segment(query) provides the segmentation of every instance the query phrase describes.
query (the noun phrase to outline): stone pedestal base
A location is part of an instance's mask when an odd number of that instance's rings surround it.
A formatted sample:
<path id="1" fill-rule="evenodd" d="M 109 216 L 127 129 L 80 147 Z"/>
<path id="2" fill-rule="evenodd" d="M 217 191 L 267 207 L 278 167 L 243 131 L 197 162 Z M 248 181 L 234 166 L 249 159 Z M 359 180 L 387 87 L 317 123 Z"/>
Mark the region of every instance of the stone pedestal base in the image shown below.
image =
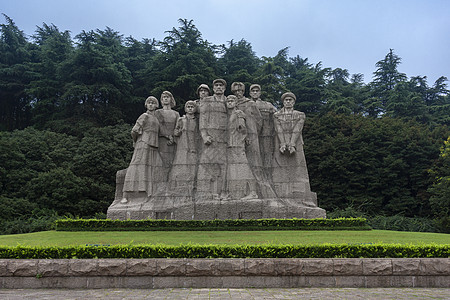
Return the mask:
<path id="1" fill-rule="evenodd" d="M 187 198 L 182 199 L 178 198 L 161 197 L 160 199 L 133 199 L 124 205 L 118 200 L 114 201 L 108 210 L 107 215 L 108 219 L 118 219 L 122 220 L 131 219 L 161 219 L 194 220 L 229 219 L 252 219 L 275 218 L 326 218 L 326 214 L 325 210 L 317 207 L 311 207 L 295 204 L 293 200 L 272 199 L 226 200 L 220 199 L 199 203 Z"/>

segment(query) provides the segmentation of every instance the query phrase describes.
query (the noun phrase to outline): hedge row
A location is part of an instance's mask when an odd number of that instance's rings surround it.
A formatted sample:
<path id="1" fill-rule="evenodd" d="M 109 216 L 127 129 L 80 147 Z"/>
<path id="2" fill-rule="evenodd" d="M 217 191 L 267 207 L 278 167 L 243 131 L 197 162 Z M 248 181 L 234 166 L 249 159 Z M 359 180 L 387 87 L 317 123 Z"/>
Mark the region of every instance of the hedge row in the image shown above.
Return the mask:
<path id="1" fill-rule="evenodd" d="M 254 219 L 212 220 L 168 220 L 164 219 L 128 220 L 92 219 L 61 219 L 56 221 L 56 231 L 152 231 L 171 230 L 175 231 L 190 230 L 274 230 L 371 230 L 366 219 L 362 218 L 314 219 L 294 219 Z"/>
<path id="2" fill-rule="evenodd" d="M 7 259 L 67 259 L 122 258 L 249 258 L 428 258 L 446 258 L 450 256 L 450 245 L 411 245 L 389 244 L 363 244 L 359 245 L 349 244 L 294 245 L 188 245 L 175 246 L 163 245 L 124 245 L 102 246 L 78 246 L 56 247 L 32 247 L 26 246 L 0 247 L 0 258 Z"/>

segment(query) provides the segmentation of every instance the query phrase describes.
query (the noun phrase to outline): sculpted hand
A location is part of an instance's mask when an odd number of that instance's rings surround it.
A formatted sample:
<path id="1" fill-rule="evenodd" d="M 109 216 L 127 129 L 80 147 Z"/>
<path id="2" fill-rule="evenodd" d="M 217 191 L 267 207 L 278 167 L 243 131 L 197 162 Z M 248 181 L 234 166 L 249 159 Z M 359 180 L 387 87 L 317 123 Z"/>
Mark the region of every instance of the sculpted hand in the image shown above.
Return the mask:
<path id="1" fill-rule="evenodd" d="M 286 151 L 286 145 L 282 145 L 279 150 L 282 154 L 283 153 Z"/>
<path id="2" fill-rule="evenodd" d="M 204 142 L 205 145 L 210 145 L 211 144 L 213 140 L 211 136 L 207 136 L 206 140 Z"/>
<path id="3" fill-rule="evenodd" d="M 168 140 L 167 145 L 171 145 L 175 143 L 174 142 L 173 136 L 169 135 L 171 136 L 168 136 L 169 142 Z"/>
<path id="4" fill-rule="evenodd" d="M 292 154 L 296 152 L 296 150 L 295 146 L 289 146 L 288 151 L 289 149 L 290 154 Z"/>

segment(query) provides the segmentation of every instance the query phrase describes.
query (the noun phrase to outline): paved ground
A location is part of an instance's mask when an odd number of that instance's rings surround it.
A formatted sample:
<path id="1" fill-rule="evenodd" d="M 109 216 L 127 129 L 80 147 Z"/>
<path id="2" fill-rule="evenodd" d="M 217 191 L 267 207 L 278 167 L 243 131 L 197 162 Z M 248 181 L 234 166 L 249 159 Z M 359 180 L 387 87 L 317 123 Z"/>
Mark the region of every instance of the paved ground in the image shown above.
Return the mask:
<path id="1" fill-rule="evenodd" d="M 106 299 L 110 300 L 125 299 L 186 299 L 190 300 L 199 299 L 292 299 L 450 299 L 450 289 L 434 288 L 375 288 L 371 289 L 351 288 L 317 288 L 275 289 L 271 288 L 267 289 L 189 289 L 177 288 L 175 289 L 155 289 L 151 290 L 141 289 L 102 289 L 80 290 L 56 289 L 0 289 L 0 299 L 6 300 L 39 299 Z"/>

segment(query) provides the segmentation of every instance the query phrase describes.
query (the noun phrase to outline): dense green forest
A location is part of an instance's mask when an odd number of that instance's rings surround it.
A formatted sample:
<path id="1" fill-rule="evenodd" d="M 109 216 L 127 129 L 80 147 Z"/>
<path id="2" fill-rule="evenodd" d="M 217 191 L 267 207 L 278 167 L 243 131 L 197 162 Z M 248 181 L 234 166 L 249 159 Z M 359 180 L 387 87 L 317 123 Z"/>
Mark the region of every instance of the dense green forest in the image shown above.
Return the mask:
<path id="1" fill-rule="evenodd" d="M 216 45 L 204 40 L 192 20 L 179 19 L 179 25 L 166 32 L 166 36 L 162 41 L 125 37 L 112 29 L 84 31 L 74 36 L 52 24 L 39 26 L 31 37 L 27 37 L 8 16 L 4 15 L 5 21 L 0 30 L 0 221 L 1 233 L 27 232 L 47 228 L 48 222 L 62 216 L 102 217 L 114 198 L 115 172 L 128 166 L 133 149 L 130 130 L 136 119 L 144 110 L 144 99 L 150 95 L 158 97 L 164 89 L 171 91 L 177 102 L 176 109 L 182 114 L 185 101 L 197 98 L 196 90 L 200 83 L 210 84 L 214 78 L 223 78 L 229 83 L 236 81 L 261 84 L 263 98 L 278 107 L 281 94 L 289 90 L 297 96 L 296 108 L 308 114 L 304 130 L 305 150 L 313 191 L 317 192 L 320 206 L 334 216 L 355 215 L 408 218 L 417 222 L 432 222 L 435 231 L 448 231 L 450 203 L 450 97 L 446 77 L 441 77 L 432 84 L 428 84 L 426 76 L 409 77 L 398 70 L 402 59 L 390 48 L 385 57 L 374 63 L 373 80 L 365 84 L 362 74 L 351 74 L 344 68 L 331 69 L 298 56 L 290 57 L 287 48 L 282 48 L 275 57 L 257 57 L 248 40 L 230 41 L 222 45 Z"/>

